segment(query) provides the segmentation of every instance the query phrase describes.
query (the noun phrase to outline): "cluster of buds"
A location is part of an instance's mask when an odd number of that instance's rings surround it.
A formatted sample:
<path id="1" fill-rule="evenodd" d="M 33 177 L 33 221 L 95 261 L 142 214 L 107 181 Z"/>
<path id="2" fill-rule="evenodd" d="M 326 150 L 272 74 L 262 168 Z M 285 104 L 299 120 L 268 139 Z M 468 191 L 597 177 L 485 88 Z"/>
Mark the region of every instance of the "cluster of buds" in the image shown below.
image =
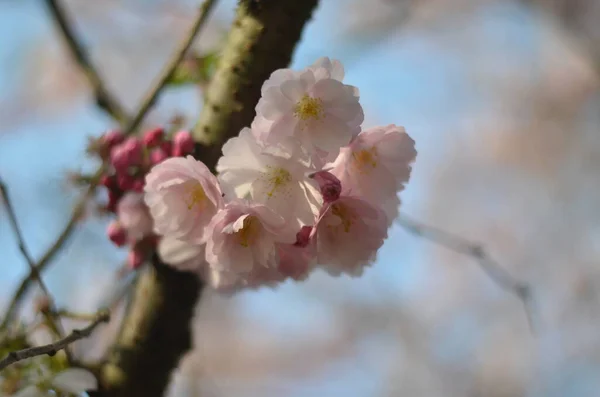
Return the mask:
<path id="1" fill-rule="evenodd" d="M 106 188 L 108 193 L 108 201 L 105 210 L 116 215 L 116 219 L 110 223 L 107 229 L 107 234 L 110 240 L 118 247 L 129 246 L 129 253 L 127 261 L 129 268 L 134 269 L 138 268 L 154 250 L 159 238 L 153 232 L 153 221 L 143 198 L 143 192 L 146 176 L 152 167 L 169 158 L 188 155 L 194 152 L 194 142 L 189 131 L 178 131 L 169 138 L 163 128 L 155 128 L 144 133 L 142 137 L 126 137 L 121 131 L 115 130 L 110 131 L 103 135 L 97 143 L 94 151 L 99 155 L 106 166 L 104 173 L 101 177 L 100 184 Z"/>

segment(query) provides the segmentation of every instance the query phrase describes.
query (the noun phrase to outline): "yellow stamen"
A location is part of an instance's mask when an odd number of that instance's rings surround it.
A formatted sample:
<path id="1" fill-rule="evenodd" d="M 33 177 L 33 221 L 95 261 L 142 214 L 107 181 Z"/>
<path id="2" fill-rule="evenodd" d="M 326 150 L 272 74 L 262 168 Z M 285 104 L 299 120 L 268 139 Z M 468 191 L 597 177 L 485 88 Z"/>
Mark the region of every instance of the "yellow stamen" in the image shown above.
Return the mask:
<path id="1" fill-rule="evenodd" d="M 268 181 L 271 187 L 271 189 L 267 194 L 268 197 L 272 197 L 276 190 L 282 188 L 292 180 L 291 174 L 286 170 L 282 168 L 275 168 L 270 171 L 267 175 Z M 266 168 L 271 168 L 270 166 Z"/>
<path id="2" fill-rule="evenodd" d="M 318 120 L 323 116 L 324 111 L 323 107 L 322 100 L 318 98 L 314 98 L 307 95 L 304 95 L 300 100 L 294 107 L 294 115 L 302 121 L 306 121 L 311 119 Z"/>
<path id="3" fill-rule="evenodd" d="M 369 149 L 364 149 L 357 152 L 352 153 L 353 158 L 355 167 L 357 168 L 359 172 L 369 172 L 369 166 L 372 170 L 377 167 L 377 161 L 378 155 L 376 147 L 373 147 Z"/>
<path id="4" fill-rule="evenodd" d="M 332 205 L 331 210 L 333 215 L 335 215 L 340 218 L 343 227 L 345 232 L 348 233 L 353 223 L 354 214 L 345 206 L 339 203 L 337 203 Z"/>
<path id="5" fill-rule="evenodd" d="M 192 210 L 195 206 L 200 205 L 204 203 L 207 197 L 200 183 L 196 183 L 189 188 L 188 194 L 186 202 L 188 210 Z"/>
<path id="6" fill-rule="evenodd" d="M 253 216 L 249 216 L 244 219 L 242 228 L 236 233 L 239 239 L 239 244 L 243 246 L 243 247 L 247 247 L 251 244 L 258 232 L 260 224 L 259 220 Z"/>

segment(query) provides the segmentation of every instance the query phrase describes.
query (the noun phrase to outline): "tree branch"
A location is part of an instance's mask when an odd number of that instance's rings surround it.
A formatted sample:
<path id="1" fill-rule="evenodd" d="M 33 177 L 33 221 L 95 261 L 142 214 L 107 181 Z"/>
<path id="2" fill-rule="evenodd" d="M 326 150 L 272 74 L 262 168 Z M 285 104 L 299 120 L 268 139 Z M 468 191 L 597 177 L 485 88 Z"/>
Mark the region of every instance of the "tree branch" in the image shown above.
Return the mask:
<path id="1" fill-rule="evenodd" d="M 94 66 L 84 45 L 78 38 L 73 29 L 64 11 L 57 0 L 46 0 L 45 2 L 51 15 L 59 29 L 62 36 L 67 45 L 72 56 L 79 65 L 86 76 L 92 87 L 96 100 L 97 105 L 103 109 L 120 122 L 123 123 L 129 119 L 127 113 L 117 99 L 110 94 L 98 72 Z"/>
<path id="2" fill-rule="evenodd" d="M 238 134 L 242 127 L 249 125 L 253 119 L 262 84 L 274 70 L 288 66 L 295 46 L 305 25 L 317 4 L 317 0 L 240 0 L 234 23 L 215 73 L 205 92 L 205 103 L 194 133 L 196 140 L 204 144 L 201 160 L 213 169 L 220 154 L 222 144 L 229 138 Z M 196 276 L 179 272 L 155 259 L 153 265 L 140 274 L 140 279 L 120 333 L 100 377 L 102 396 L 119 397 L 158 397 L 162 395 L 169 382 L 171 372 L 175 369 L 181 356 L 191 348 L 191 337 L 190 322 L 202 286 Z"/>
<path id="3" fill-rule="evenodd" d="M 48 288 L 44 282 L 28 250 L 23 236 L 8 192 L 8 188 L 0 178 L 0 197 L 2 197 L 7 211 L 9 220 L 17 241 L 19 249 L 26 261 L 29 267 L 32 279 L 37 282 L 46 298 L 50 309 L 42 312 L 51 330 L 59 337 L 63 337 L 64 333 L 64 330 L 60 321 L 57 316 L 53 298 Z"/>
<path id="4" fill-rule="evenodd" d="M 156 101 L 165 86 L 171 78 L 177 67 L 191 46 L 197 34 L 205 23 L 210 12 L 216 3 L 216 0 L 206 0 L 201 7 L 199 13 L 190 30 L 167 63 L 156 82 L 145 95 L 134 116 L 131 120 L 119 119 L 124 126 L 123 134 L 129 135 L 136 131 L 146 115 Z M 35 266 L 36 272 L 41 273 L 54 258 L 71 236 L 83 215 L 88 201 L 93 197 L 103 171 L 101 166 L 92 177 L 89 186 L 77 202 L 69 220 L 54 242 Z M 36 279 L 32 271 L 20 284 L 13 297 L 3 321 L 0 325 L 0 329 L 5 329 L 15 316 L 22 301 L 31 284 Z M 59 10 L 55 0 L 47 0 L 52 10 Z M 77 43 L 72 31 L 67 26 L 67 31 L 73 42 Z M 62 22 L 66 23 L 63 17 Z"/>
<path id="5" fill-rule="evenodd" d="M 483 271 L 501 288 L 513 294 L 522 302 L 527 318 L 529 326 L 532 331 L 536 330 L 534 319 L 533 300 L 530 286 L 516 279 L 487 254 L 482 246 L 471 242 L 460 237 L 439 229 L 419 223 L 409 218 L 405 215 L 401 214 L 398 219 L 399 224 L 410 233 L 416 236 L 421 237 L 458 253 L 469 256 L 475 259 Z"/>
<path id="6" fill-rule="evenodd" d="M 71 344 L 81 339 L 88 337 L 99 324 L 109 321 L 110 317 L 108 313 L 105 312 L 98 315 L 96 319 L 89 325 L 83 329 L 79 330 L 73 330 L 71 334 L 62 339 L 50 344 L 41 346 L 28 348 L 21 350 L 9 353 L 5 358 L 0 361 L 0 370 L 1 370 L 17 362 L 30 358 L 46 354 L 50 356 L 54 355 L 59 351 L 67 348 Z"/>

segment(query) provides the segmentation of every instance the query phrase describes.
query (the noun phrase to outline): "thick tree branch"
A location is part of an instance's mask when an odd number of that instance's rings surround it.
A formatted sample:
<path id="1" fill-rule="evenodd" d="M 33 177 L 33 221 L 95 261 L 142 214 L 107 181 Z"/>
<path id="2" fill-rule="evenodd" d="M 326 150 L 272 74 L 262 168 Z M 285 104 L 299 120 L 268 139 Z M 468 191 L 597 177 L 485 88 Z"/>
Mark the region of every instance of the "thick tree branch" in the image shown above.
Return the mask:
<path id="1" fill-rule="evenodd" d="M 223 143 L 251 123 L 260 94 L 261 85 L 274 70 L 287 66 L 304 27 L 317 3 L 317 0 L 242 0 L 216 72 L 205 92 L 205 104 L 194 134 L 198 142 L 204 144 L 200 159 L 213 169 Z M 170 374 L 176 367 L 181 356 L 191 348 L 191 337 L 190 322 L 199 293 L 201 285 L 196 276 L 188 273 L 180 273 L 155 259 L 153 265 L 142 274 L 118 339 L 104 368 L 100 380 L 103 396 L 118 397 L 161 397 L 170 379 Z"/>
<path id="2" fill-rule="evenodd" d="M 46 4 L 51 15 L 56 23 L 65 42 L 72 56 L 76 61 L 86 76 L 92 87 L 96 100 L 97 105 L 104 110 L 121 123 L 124 123 L 128 118 L 125 110 L 118 100 L 111 95 L 93 64 L 85 47 L 73 30 L 72 25 L 69 21 L 62 7 L 58 4 L 58 0 L 45 0 Z"/>
<path id="3" fill-rule="evenodd" d="M 119 119 L 124 127 L 123 134 L 128 135 L 134 133 L 154 104 L 192 44 L 199 31 L 204 25 L 210 12 L 217 0 L 206 0 L 201 7 L 197 18 L 181 43 L 175 50 L 173 55 L 166 64 L 157 80 L 144 96 L 142 101 L 132 119 Z M 69 220 L 54 242 L 35 266 L 37 274 L 43 272 L 47 266 L 70 238 L 84 215 L 88 201 L 93 197 L 103 171 L 101 166 L 92 177 L 89 185 L 85 192 L 76 203 Z M 33 270 L 21 283 L 15 293 L 0 327 L 3 330 L 14 318 L 31 284 L 36 279 Z M 47 0 L 53 10 L 60 10 L 57 6 L 55 0 Z M 73 42 L 78 43 L 71 29 L 67 27 L 67 31 Z M 62 18 L 62 23 L 66 23 L 66 19 Z"/>
<path id="4" fill-rule="evenodd" d="M 530 286 L 516 279 L 487 254 L 482 246 L 471 242 L 460 237 L 439 229 L 419 223 L 402 214 L 398 219 L 400 225 L 409 232 L 419 237 L 421 237 L 461 254 L 469 256 L 475 259 L 483 271 L 501 288 L 515 295 L 522 302 L 531 329 L 535 331 L 535 327 L 532 295 Z"/>
<path id="5" fill-rule="evenodd" d="M 42 355 L 48 355 L 53 356 L 59 351 L 67 348 L 71 344 L 81 339 L 88 337 L 99 324 L 109 321 L 110 317 L 108 313 L 105 312 L 97 316 L 97 318 L 88 326 L 80 330 L 74 330 L 66 337 L 53 343 L 46 345 L 28 348 L 21 350 L 9 353 L 5 358 L 0 361 L 0 371 L 12 364 L 30 358 Z"/>

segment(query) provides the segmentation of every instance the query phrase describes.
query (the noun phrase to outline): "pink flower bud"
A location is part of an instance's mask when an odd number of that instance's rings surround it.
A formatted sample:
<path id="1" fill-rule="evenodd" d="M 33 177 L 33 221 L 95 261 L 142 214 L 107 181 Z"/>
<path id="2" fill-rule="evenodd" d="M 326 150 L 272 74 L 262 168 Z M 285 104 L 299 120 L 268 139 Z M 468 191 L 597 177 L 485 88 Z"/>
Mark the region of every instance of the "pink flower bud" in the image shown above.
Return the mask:
<path id="1" fill-rule="evenodd" d="M 109 200 L 106 209 L 111 212 L 115 212 L 119 201 L 120 201 L 121 196 L 120 192 L 119 192 L 115 190 L 109 190 L 108 193 Z"/>
<path id="2" fill-rule="evenodd" d="M 136 137 L 130 137 L 122 143 L 112 148 L 110 156 L 111 164 L 119 171 L 124 171 L 129 167 L 141 164 L 142 160 L 142 152 L 143 148 L 141 142 Z"/>
<path id="3" fill-rule="evenodd" d="M 150 154 L 150 160 L 152 165 L 155 165 L 160 163 L 168 158 L 169 158 L 169 152 L 165 152 L 162 148 L 155 148 Z"/>
<path id="4" fill-rule="evenodd" d="M 195 147 L 195 143 L 191 135 L 188 131 L 180 131 L 175 134 L 173 141 L 173 151 L 172 153 L 174 157 L 184 156 L 193 152 Z"/>
<path id="5" fill-rule="evenodd" d="M 143 264 L 145 257 L 142 251 L 138 249 L 134 248 L 129 253 L 127 259 L 127 264 L 130 269 L 134 270 L 138 268 Z"/>
<path id="6" fill-rule="evenodd" d="M 173 143 L 170 141 L 163 141 L 159 146 L 162 151 L 166 153 L 170 156 L 172 152 L 173 148 Z"/>
<path id="7" fill-rule="evenodd" d="M 147 132 L 146 132 L 143 138 L 143 142 L 145 146 L 150 148 L 158 146 L 162 141 L 164 136 L 164 129 L 160 127 L 152 129 Z"/>
<path id="8" fill-rule="evenodd" d="M 312 178 L 319 184 L 320 191 L 322 195 L 325 202 L 330 203 L 335 201 L 339 199 L 342 188 L 341 181 L 335 176 L 327 171 L 319 171 L 309 176 Z"/>
<path id="9" fill-rule="evenodd" d="M 111 130 L 102 136 L 102 141 L 105 146 L 109 149 L 123 142 L 125 138 L 121 131 L 117 130 Z"/>
<path id="10" fill-rule="evenodd" d="M 296 234 L 296 241 L 293 245 L 299 247 L 304 247 L 308 246 L 313 228 L 312 226 L 302 226 L 301 230 Z"/>
<path id="11" fill-rule="evenodd" d="M 123 174 L 117 174 L 117 183 L 119 188 L 123 191 L 127 191 L 132 190 L 135 182 L 136 181 L 134 177 L 126 173 L 121 173 Z"/>
<path id="12" fill-rule="evenodd" d="M 135 192 L 142 193 L 144 190 L 145 183 L 144 179 L 135 179 L 132 184 L 131 186 L 131 190 Z"/>
<path id="13" fill-rule="evenodd" d="M 117 185 L 115 179 L 112 177 L 107 175 L 103 175 L 100 180 L 100 182 L 99 182 L 101 186 L 104 186 L 109 189 L 113 189 L 117 187 Z"/>
<path id="14" fill-rule="evenodd" d="M 107 230 L 107 234 L 109 238 L 113 243 L 119 247 L 125 245 L 127 239 L 127 235 L 125 229 L 121 226 L 119 222 L 114 221 L 109 224 Z"/>

